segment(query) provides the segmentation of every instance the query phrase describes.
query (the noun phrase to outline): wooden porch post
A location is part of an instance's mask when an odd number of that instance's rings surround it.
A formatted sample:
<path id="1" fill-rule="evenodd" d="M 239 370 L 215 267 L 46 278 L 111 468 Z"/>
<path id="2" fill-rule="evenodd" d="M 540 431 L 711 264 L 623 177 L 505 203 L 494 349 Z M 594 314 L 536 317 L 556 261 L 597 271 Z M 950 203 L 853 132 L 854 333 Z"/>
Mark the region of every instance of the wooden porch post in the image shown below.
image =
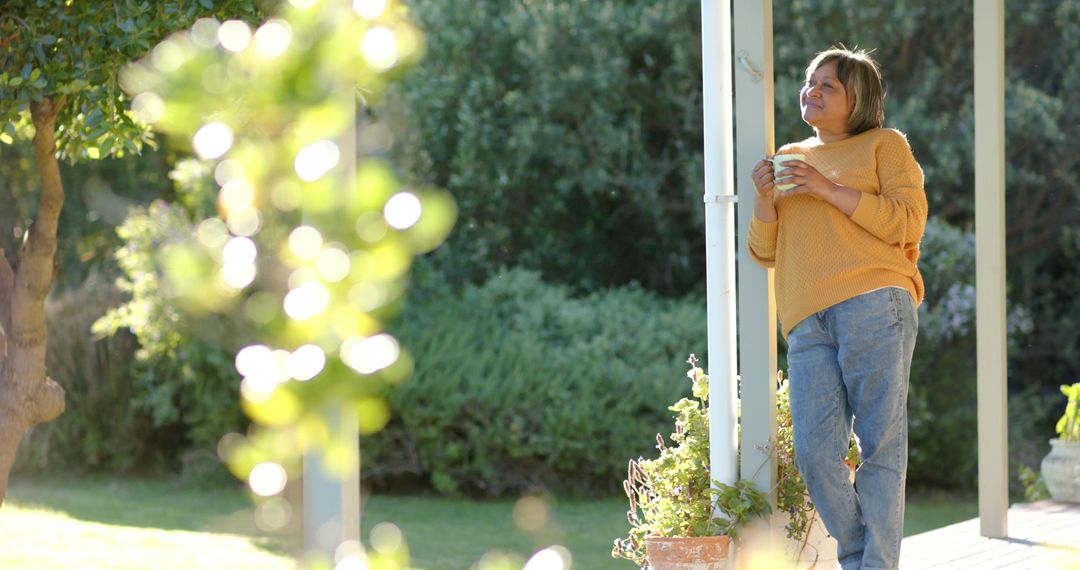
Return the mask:
<path id="1" fill-rule="evenodd" d="M 1007 536 L 1008 487 L 1007 384 L 1007 358 L 1005 292 L 1006 261 L 1005 256 L 1005 213 L 1004 40 L 1004 0 L 974 0 L 974 88 L 975 144 L 977 375 L 978 405 L 978 473 L 980 532 L 985 537 L 1002 538 Z"/>

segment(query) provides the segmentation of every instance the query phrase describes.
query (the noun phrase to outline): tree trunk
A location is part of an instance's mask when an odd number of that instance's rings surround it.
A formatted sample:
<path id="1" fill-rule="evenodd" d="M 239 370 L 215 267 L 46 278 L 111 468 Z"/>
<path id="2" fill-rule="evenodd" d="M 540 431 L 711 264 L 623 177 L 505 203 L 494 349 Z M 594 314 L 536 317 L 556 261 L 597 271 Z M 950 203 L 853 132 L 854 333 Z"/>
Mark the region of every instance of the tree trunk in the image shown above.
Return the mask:
<path id="1" fill-rule="evenodd" d="M 6 348 L 6 355 L 0 357 L 0 505 L 6 496 L 9 475 L 20 443 L 30 427 L 56 419 L 64 410 L 64 392 L 61 386 L 46 376 L 45 363 L 47 332 L 44 308 L 45 300 L 52 284 L 54 260 L 57 244 L 58 217 L 65 199 L 57 160 L 54 128 L 57 114 L 65 99 L 44 98 L 41 102 L 31 102 L 30 109 L 35 130 L 34 143 L 36 165 L 41 176 L 42 187 L 37 215 L 26 240 L 20 249 L 17 269 L 13 274 L 5 255 L 0 257 L 0 316 L 4 325 L 3 344 Z M 4 286 L 5 276 L 9 276 L 10 285 Z"/>

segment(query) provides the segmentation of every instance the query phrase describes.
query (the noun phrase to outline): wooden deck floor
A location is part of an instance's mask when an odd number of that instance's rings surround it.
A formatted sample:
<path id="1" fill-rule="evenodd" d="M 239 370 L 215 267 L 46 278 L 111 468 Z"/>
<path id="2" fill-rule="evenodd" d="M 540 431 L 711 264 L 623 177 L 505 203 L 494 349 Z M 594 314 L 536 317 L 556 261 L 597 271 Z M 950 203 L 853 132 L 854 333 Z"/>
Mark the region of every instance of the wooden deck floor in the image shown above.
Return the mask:
<path id="1" fill-rule="evenodd" d="M 980 536 L 978 518 L 905 538 L 901 546 L 901 570 L 992 570 L 996 569 L 1067 570 L 1080 570 L 1080 504 L 1059 503 L 1051 501 L 1013 505 L 1008 512 L 1008 539 L 991 539 Z"/>

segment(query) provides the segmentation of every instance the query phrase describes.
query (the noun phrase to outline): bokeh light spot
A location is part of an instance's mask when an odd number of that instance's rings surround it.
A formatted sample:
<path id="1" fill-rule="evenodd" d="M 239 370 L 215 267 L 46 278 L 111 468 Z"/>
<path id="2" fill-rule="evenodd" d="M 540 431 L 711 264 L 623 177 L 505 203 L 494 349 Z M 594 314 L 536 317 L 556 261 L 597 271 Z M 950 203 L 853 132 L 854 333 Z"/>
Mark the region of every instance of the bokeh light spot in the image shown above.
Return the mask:
<path id="1" fill-rule="evenodd" d="M 354 307 L 365 312 L 370 312 L 382 305 L 384 301 L 384 293 L 382 288 L 378 285 L 367 281 L 358 283 L 351 288 L 348 294 L 348 301 Z"/>
<path id="2" fill-rule="evenodd" d="M 314 258 L 319 255 L 323 244 L 323 239 L 319 230 L 311 226 L 299 226 L 290 233 L 288 240 L 288 246 L 290 251 L 297 257 L 305 260 Z"/>
<path id="3" fill-rule="evenodd" d="M 296 320 L 307 320 L 323 312 L 326 308 L 330 299 L 329 291 L 322 284 L 315 282 L 309 282 L 291 290 L 284 298 L 283 307 L 287 315 Z"/>
<path id="4" fill-rule="evenodd" d="M 388 334 L 384 333 L 365 338 L 351 337 L 343 342 L 341 348 L 342 360 L 350 367 L 362 374 L 370 374 L 387 367 L 394 363 L 400 355 L 400 347 L 396 339 Z"/>
<path id="5" fill-rule="evenodd" d="M 311 379 L 318 375 L 323 369 L 326 363 L 326 357 L 324 351 L 316 345 L 308 344 L 300 347 L 291 353 L 288 361 L 288 365 L 290 376 L 300 381 L 306 381 Z"/>
<path id="6" fill-rule="evenodd" d="M 257 248 L 255 244 L 251 239 L 244 237 L 234 237 L 227 242 L 223 249 L 223 263 L 227 265 L 232 264 L 245 264 L 254 263 L 257 256 Z"/>
<path id="7" fill-rule="evenodd" d="M 292 32 L 287 22 L 279 19 L 272 19 L 263 24 L 256 32 L 254 38 L 256 55 L 265 59 L 275 59 L 287 51 L 292 39 Z"/>
<path id="8" fill-rule="evenodd" d="M 386 0 L 354 0 L 353 5 L 354 9 L 359 16 L 369 19 L 375 19 L 380 17 L 386 9 L 387 4 Z"/>
<path id="9" fill-rule="evenodd" d="M 365 33 L 361 41 L 361 49 L 366 60 L 376 71 L 385 71 L 393 67 L 399 59 L 395 35 L 392 30 L 384 26 L 374 26 Z"/>
<path id="10" fill-rule="evenodd" d="M 294 168 L 298 176 L 304 181 L 311 182 L 319 179 L 336 166 L 340 159 L 340 151 L 337 145 L 329 140 L 321 140 L 302 149 L 295 157 Z"/>
<path id="11" fill-rule="evenodd" d="M 515 504 L 513 510 L 513 519 L 516 525 L 522 530 L 529 533 L 535 533 L 543 529 L 548 525 L 550 518 L 550 509 L 547 503 L 538 497 L 532 496 L 527 496 L 518 500 Z"/>
<path id="12" fill-rule="evenodd" d="M 421 203 L 418 197 L 414 194 L 407 192 L 401 192 L 391 197 L 387 202 L 384 208 L 384 216 L 388 224 L 398 230 L 405 230 L 414 225 L 420 219 L 422 211 Z"/>
<path id="13" fill-rule="evenodd" d="M 525 565 L 523 570 L 565 570 L 571 567 L 571 557 L 569 551 L 564 547 L 555 545 L 550 547 L 543 549 L 534 554 Z"/>
<path id="14" fill-rule="evenodd" d="M 246 49 L 251 42 L 252 36 L 251 30 L 247 23 L 239 20 L 228 20 L 221 24 L 218 30 L 218 39 L 221 45 L 226 49 L 233 52 L 238 52 Z"/>
<path id="15" fill-rule="evenodd" d="M 150 59 L 153 66 L 158 70 L 165 73 L 169 73 L 177 70 L 183 63 L 185 58 L 183 48 L 176 41 L 170 40 L 165 40 L 156 46 L 151 53 Z"/>
<path id="16" fill-rule="evenodd" d="M 330 247 L 323 251 L 318 257 L 316 264 L 316 269 L 320 277 L 326 281 L 332 283 L 342 281 L 349 275 L 350 269 L 350 258 L 348 253 L 336 247 Z"/>
<path id="17" fill-rule="evenodd" d="M 214 170 L 214 178 L 218 185 L 223 186 L 234 180 L 243 178 L 245 172 L 243 164 L 241 161 L 234 159 L 225 159 L 218 163 Z"/>
<path id="18" fill-rule="evenodd" d="M 248 181 L 243 178 L 238 177 L 227 182 L 219 191 L 219 202 L 226 212 L 233 212 L 252 208 L 255 197 L 255 190 Z"/>
<path id="19" fill-rule="evenodd" d="M 218 158 L 225 154 L 232 146 L 234 139 L 232 130 L 222 122 L 213 122 L 205 125 L 198 130 L 193 137 L 192 142 L 195 151 L 199 158 L 205 160 Z"/>
<path id="20" fill-rule="evenodd" d="M 370 566 L 368 565 L 367 558 L 363 552 L 357 552 L 345 556 L 335 565 L 334 570 L 369 570 Z"/>
<path id="21" fill-rule="evenodd" d="M 292 508 L 290 503 L 285 499 L 278 497 L 273 497 L 262 502 L 255 510 L 255 522 L 259 529 L 268 532 L 274 532 L 282 529 L 287 526 L 291 519 L 292 515 Z"/>
<path id="22" fill-rule="evenodd" d="M 285 470 L 280 464 L 271 462 L 265 462 L 259 464 L 254 467 L 249 475 L 248 480 L 249 485 L 253 492 L 259 496 L 268 497 L 276 495 L 285 489 L 287 481 L 287 475 Z"/>
<path id="23" fill-rule="evenodd" d="M 370 532 L 370 542 L 373 549 L 382 554 L 393 554 L 397 552 L 405 546 L 405 542 L 402 532 L 399 527 L 389 522 L 380 522 L 374 526 Z"/>
<path id="24" fill-rule="evenodd" d="M 244 208 L 240 208 L 228 212 L 228 217 L 226 223 L 228 228 L 234 235 L 243 236 L 251 236 L 255 234 L 259 231 L 261 224 L 261 217 L 256 209 L 249 207 Z"/>
<path id="25" fill-rule="evenodd" d="M 218 32 L 220 24 L 216 19 L 210 18 L 199 18 L 193 25 L 191 29 L 191 38 L 193 43 L 200 47 L 209 49 L 218 46 Z"/>
<path id="26" fill-rule="evenodd" d="M 257 268 L 253 263 L 246 264 L 231 264 L 223 266 L 221 270 L 221 277 L 225 284 L 234 289 L 243 289 L 252 283 L 257 275 Z"/>
<path id="27" fill-rule="evenodd" d="M 134 97 L 131 104 L 132 109 L 138 119 L 146 123 L 151 124 L 158 122 L 164 116 L 165 110 L 164 100 L 158 94 L 148 91 L 139 94 Z"/>

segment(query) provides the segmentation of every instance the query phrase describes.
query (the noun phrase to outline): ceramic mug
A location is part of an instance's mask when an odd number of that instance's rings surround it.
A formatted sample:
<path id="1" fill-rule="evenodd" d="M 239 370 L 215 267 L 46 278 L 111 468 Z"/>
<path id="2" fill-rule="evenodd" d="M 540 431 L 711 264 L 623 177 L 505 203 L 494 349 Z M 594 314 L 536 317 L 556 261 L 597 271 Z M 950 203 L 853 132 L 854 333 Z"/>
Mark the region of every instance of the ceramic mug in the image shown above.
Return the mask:
<path id="1" fill-rule="evenodd" d="M 775 179 L 776 183 L 776 190 L 780 192 L 785 192 L 797 186 L 791 183 L 779 183 L 783 177 L 779 175 L 788 169 L 781 166 L 783 162 L 796 160 L 805 161 L 805 154 L 794 153 L 792 154 L 778 154 L 772 157 L 772 161 L 774 166 Z"/>

